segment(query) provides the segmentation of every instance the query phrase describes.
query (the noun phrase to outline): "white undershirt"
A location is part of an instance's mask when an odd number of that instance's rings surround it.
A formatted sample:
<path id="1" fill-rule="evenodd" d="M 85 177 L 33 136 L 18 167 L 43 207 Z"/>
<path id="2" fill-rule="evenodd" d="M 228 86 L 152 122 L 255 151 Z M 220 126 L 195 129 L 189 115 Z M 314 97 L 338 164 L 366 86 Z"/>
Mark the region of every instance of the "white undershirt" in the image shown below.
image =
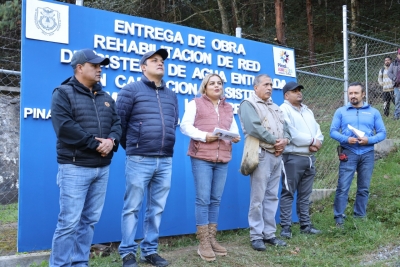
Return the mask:
<path id="1" fill-rule="evenodd" d="M 180 125 L 181 132 L 186 135 L 195 140 L 199 141 L 206 142 L 206 138 L 207 132 L 199 130 L 198 128 L 194 127 L 194 123 L 197 109 L 196 108 L 196 102 L 192 99 L 186 106 L 185 112 L 181 122 Z M 233 115 L 232 119 L 232 123 L 230 127 L 229 131 L 239 134 L 238 127 L 235 119 Z M 218 106 L 216 106 L 215 109 L 218 114 Z"/>

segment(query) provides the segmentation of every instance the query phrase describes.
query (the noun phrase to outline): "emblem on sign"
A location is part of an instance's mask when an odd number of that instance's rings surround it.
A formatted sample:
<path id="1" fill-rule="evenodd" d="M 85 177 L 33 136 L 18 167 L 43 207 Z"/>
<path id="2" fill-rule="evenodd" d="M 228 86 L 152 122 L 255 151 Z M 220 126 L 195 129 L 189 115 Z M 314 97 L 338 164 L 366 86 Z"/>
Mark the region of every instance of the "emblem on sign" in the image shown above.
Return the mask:
<path id="1" fill-rule="evenodd" d="M 35 18 L 35 23 L 38 29 L 39 28 L 42 32 L 42 33 L 46 35 L 50 35 L 50 36 L 54 34 L 54 32 L 58 31 L 61 25 L 60 14 L 60 12 L 47 7 L 42 8 L 38 7 L 37 9 L 36 7 Z"/>

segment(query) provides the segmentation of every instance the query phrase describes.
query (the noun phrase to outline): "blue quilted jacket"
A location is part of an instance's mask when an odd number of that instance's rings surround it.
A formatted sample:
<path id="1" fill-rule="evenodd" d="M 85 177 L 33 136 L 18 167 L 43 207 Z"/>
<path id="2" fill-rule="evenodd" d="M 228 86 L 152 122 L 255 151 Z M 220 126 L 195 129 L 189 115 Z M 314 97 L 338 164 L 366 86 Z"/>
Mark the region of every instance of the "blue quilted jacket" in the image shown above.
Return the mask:
<path id="1" fill-rule="evenodd" d="M 155 83 L 149 80 L 146 76 L 142 75 L 141 80 L 129 84 L 122 88 L 118 95 L 116 103 L 117 112 L 121 119 L 122 131 L 121 145 L 126 151 L 126 155 L 158 156 L 165 157 L 169 157 L 173 155 L 173 149 L 175 142 L 175 130 L 178 123 L 178 103 L 176 93 L 166 87 L 163 80 L 161 87 L 156 87 Z"/>

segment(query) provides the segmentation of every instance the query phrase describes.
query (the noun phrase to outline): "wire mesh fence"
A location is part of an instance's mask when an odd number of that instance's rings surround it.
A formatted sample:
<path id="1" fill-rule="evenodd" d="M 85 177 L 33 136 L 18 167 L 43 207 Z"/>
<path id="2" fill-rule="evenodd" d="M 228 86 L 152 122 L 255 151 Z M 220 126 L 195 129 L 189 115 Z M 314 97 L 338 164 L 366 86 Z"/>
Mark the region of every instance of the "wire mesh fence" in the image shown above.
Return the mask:
<path id="1" fill-rule="evenodd" d="M 349 81 L 360 81 L 365 84 L 367 92 L 367 100 L 369 103 L 380 111 L 383 117 L 387 131 L 387 138 L 395 139 L 399 133 L 399 122 L 393 120 L 394 108 L 393 102 L 390 104 L 388 116 L 384 116 L 384 103 L 382 86 L 379 85 L 378 80 L 378 76 L 380 71 L 384 65 L 384 60 L 386 56 L 390 56 L 393 60 L 396 59 L 397 52 L 397 48 L 400 47 L 400 44 L 386 42 L 381 40 L 374 39 L 367 36 L 351 34 L 349 48 L 349 53 L 351 53 L 351 58 L 349 61 Z"/>
<path id="2" fill-rule="evenodd" d="M 337 143 L 329 137 L 329 129 L 333 115 L 336 109 L 343 105 L 343 81 L 302 72 L 297 72 L 298 83 L 304 86 L 303 94 L 304 104 L 306 105 L 312 110 L 317 121 L 320 125 L 321 130 L 324 136 L 324 140 L 322 148 L 316 155 L 316 165 L 317 171 L 313 188 L 335 188 L 337 179 L 338 162 L 339 163 L 336 151 Z M 333 68 L 329 65 L 324 66 L 325 71 L 325 75 L 329 73 L 326 69 Z"/>
<path id="3" fill-rule="evenodd" d="M 331 62 L 318 63 L 306 66 L 304 63 L 297 68 L 297 76 L 299 83 L 306 87 L 303 91 L 304 99 L 304 103 L 310 107 L 320 125 L 325 138 L 323 147 L 317 155 L 317 174 L 315 178 L 314 188 L 336 188 L 338 167 L 339 163 L 336 150 L 338 143 L 329 137 L 329 132 L 330 124 L 336 109 L 343 105 L 345 97 L 343 74 L 343 59 L 339 59 Z M 354 82 L 360 82 L 364 84 L 366 88 L 367 94 L 366 101 L 381 112 L 387 131 L 387 138 L 393 139 L 397 137 L 399 133 L 399 122 L 392 119 L 394 111 L 394 104 L 389 105 L 389 116 L 384 116 L 384 108 L 383 91 L 378 82 L 378 75 L 384 64 L 384 59 L 387 55 L 394 59 L 396 58 L 397 50 L 400 45 L 350 32 L 349 43 L 348 67 L 349 83 Z"/>

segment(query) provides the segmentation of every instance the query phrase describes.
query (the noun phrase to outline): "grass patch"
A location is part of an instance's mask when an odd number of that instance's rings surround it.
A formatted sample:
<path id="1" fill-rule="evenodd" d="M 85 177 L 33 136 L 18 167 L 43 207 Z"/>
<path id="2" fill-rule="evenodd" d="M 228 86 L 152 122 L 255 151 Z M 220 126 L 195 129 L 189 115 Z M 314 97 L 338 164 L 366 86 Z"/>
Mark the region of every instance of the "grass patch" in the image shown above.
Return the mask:
<path id="1" fill-rule="evenodd" d="M 4 205 L 0 205 L 0 227 L 2 224 L 15 223 L 18 221 L 18 203 L 11 203 L 13 204 Z"/>
<path id="2" fill-rule="evenodd" d="M 170 267 L 198 267 L 202 266 L 223 267 L 296 266 L 318 267 L 329 266 L 399 266 L 400 262 L 398 253 L 393 253 L 391 257 L 381 259 L 375 255 L 382 250 L 386 251 L 400 246 L 400 201 L 398 197 L 400 193 L 400 177 L 398 173 L 400 158 L 400 152 L 394 152 L 385 159 L 377 160 L 370 190 L 370 199 L 368 207 L 368 219 L 355 219 L 351 217 L 354 202 L 356 185 L 354 180 L 351 188 L 349 204 L 346 210 L 347 217 L 344 229 L 337 229 L 334 224 L 332 207 L 334 196 L 315 203 L 311 206 L 312 219 L 315 226 L 324 232 L 317 236 L 304 235 L 300 234 L 298 225 L 292 226 L 293 238 L 287 241 L 288 246 L 283 248 L 268 246 L 265 252 L 254 251 L 250 246 L 249 229 L 242 229 L 219 232 L 217 237 L 228 250 L 228 255 L 224 257 L 217 257 L 216 262 L 206 263 L 197 255 L 197 241 L 194 235 L 160 238 L 159 254 L 171 262 Z M 122 263 L 116 250 L 108 257 L 96 257 L 90 260 L 90 266 L 113 267 L 120 267 Z M 151 266 L 140 263 L 139 266 Z M 278 225 L 278 234 L 280 230 Z"/>
<path id="3" fill-rule="evenodd" d="M 17 226 L 16 224 L 18 220 L 18 203 L 14 203 L 7 205 L 0 205 L 0 255 L 7 255 L 11 253 L 16 251 L 17 231 Z"/>

